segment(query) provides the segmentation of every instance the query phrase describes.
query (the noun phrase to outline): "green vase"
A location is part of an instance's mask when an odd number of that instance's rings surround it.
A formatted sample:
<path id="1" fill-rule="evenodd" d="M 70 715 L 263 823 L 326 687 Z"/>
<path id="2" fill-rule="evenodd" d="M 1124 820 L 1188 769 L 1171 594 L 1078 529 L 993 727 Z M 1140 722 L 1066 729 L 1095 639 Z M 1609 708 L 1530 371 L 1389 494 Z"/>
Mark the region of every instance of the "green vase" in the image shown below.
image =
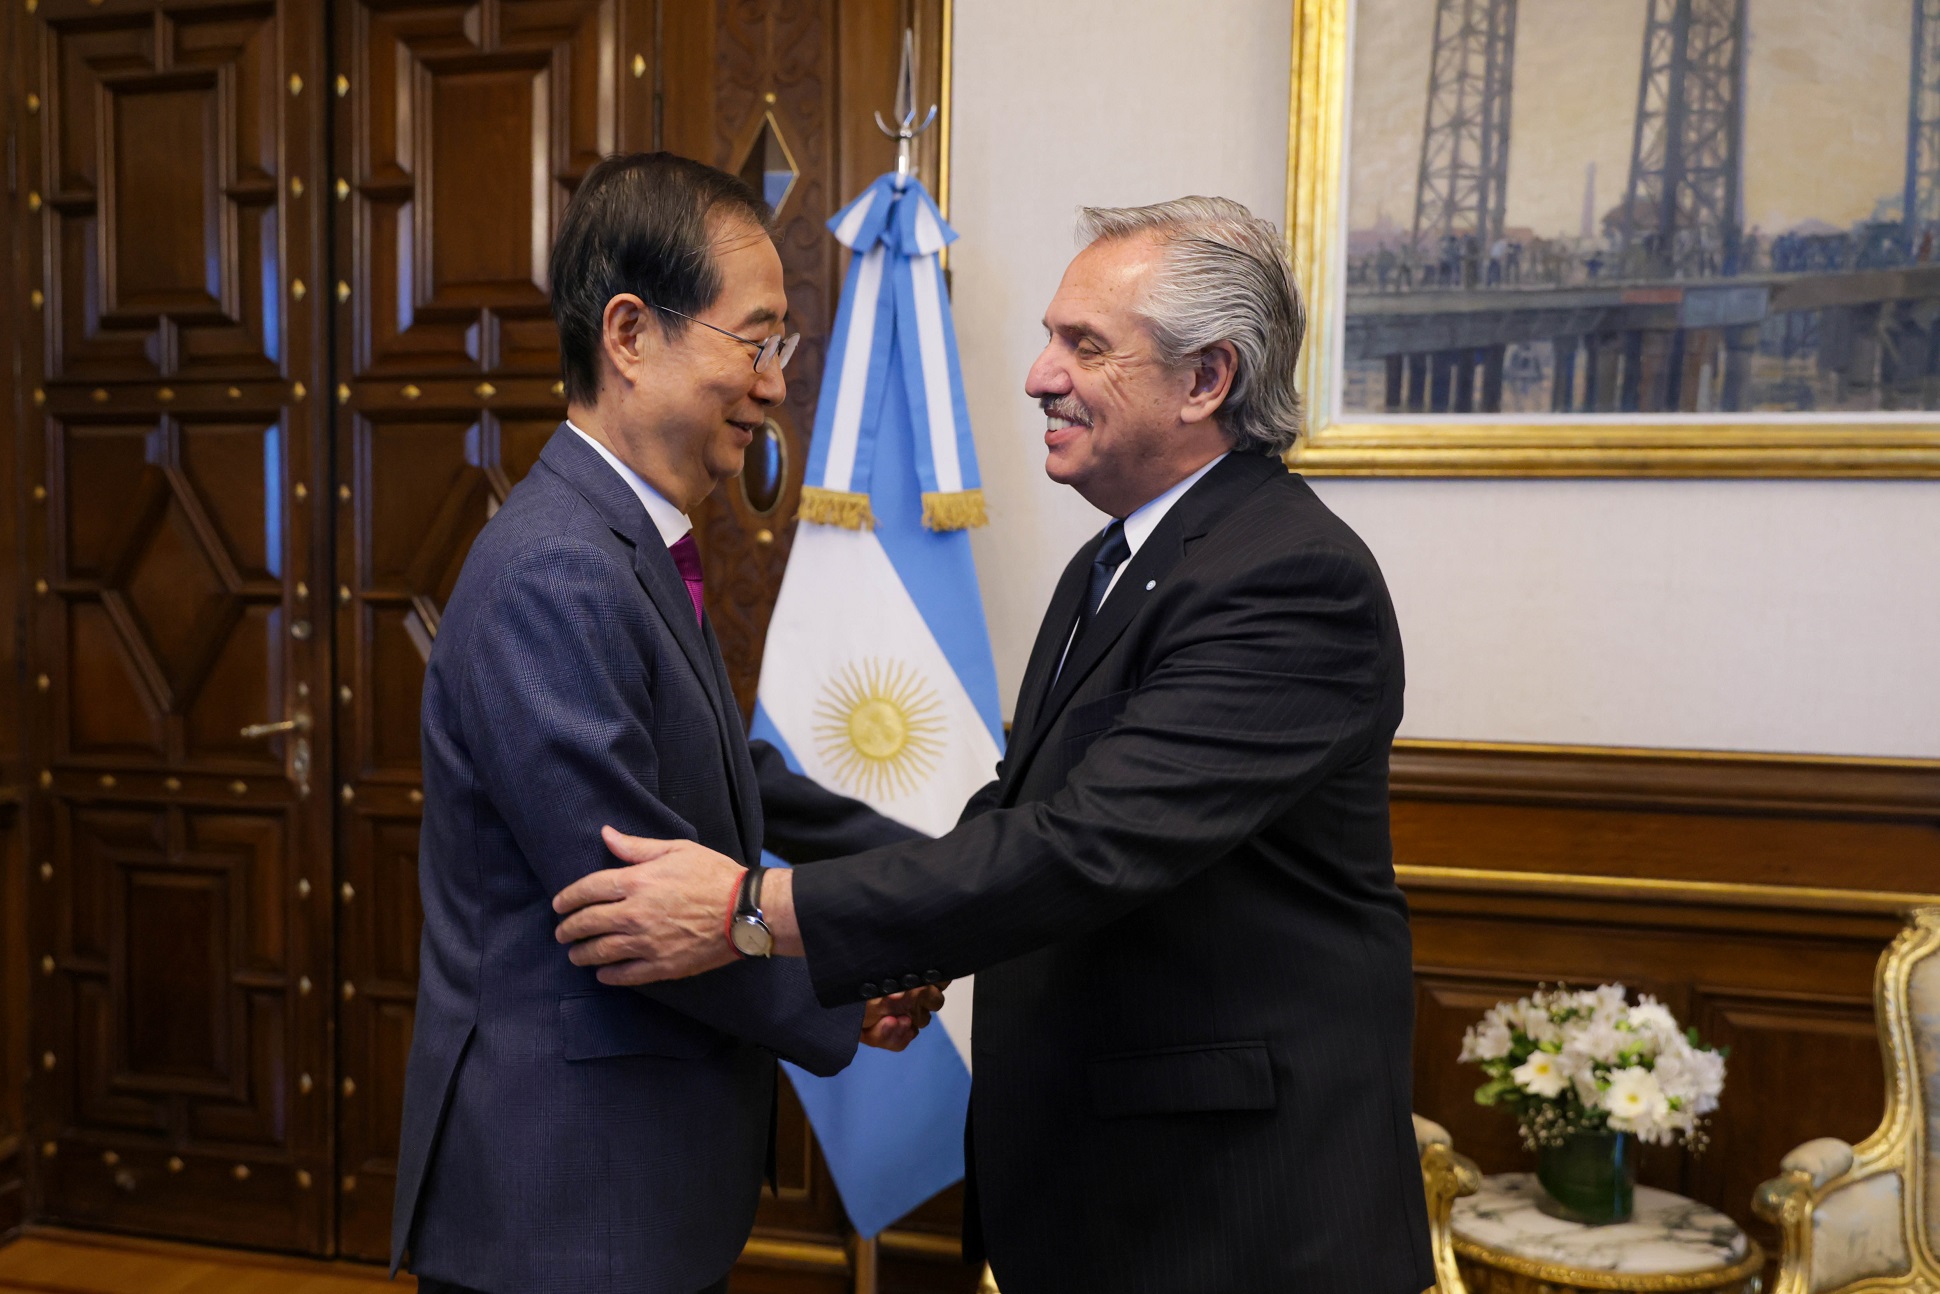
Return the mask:
<path id="1" fill-rule="evenodd" d="M 1633 1214 L 1638 1142 L 1633 1134 L 1604 1130 L 1570 1133 L 1561 1145 L 1540 1148 L 1537 1175 L 1542 1190 L 1536 1202 L 1543 1213 L 1587 1225 L 1602 1225 L 1628 1221 Z"/>

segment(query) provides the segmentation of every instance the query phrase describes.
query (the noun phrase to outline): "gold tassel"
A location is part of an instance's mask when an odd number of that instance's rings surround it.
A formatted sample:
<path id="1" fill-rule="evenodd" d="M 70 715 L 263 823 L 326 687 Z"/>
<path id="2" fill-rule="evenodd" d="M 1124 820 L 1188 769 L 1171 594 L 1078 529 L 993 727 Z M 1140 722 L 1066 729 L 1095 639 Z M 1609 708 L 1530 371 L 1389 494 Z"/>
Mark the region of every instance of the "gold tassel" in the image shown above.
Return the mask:
<path id="1" fill-rule="evenodd" d="M 988 520 L 983 493 L 980 488 L 956 492 L 924 492 L 922 498 L 924 527 L 935 531 L 953 531 L 988 525 Z"/>
<path id="2" fill-rule="evenodd" d="M 820 487 L 803 486 L 798 513 L 801 520 L 855 530 L 875 529 L 876 524 L 868 495 L 863 493 L 836 491 Z"/>

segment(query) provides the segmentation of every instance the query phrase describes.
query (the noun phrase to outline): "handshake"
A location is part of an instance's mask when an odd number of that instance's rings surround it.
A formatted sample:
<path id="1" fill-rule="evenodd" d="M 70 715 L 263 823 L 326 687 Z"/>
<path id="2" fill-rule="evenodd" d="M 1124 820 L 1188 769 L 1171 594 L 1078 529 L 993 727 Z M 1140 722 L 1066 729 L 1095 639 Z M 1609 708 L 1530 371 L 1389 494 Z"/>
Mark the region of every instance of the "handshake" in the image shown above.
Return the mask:
<path id="1" fill-rule="evenodd" d="M 576 966 L 597 967 L 599 981 L 614 986 L 631 986 L 692 976 L 732 963 L 738 956 L 725 934 L 744 868 L 732 859 L 692 841 L 632 837 L 603 826 L 602 840 L 623 866 L 588 874 L 554 896 L 553 909 L 561 919 L 554 934 Z M 945 983 L 891 993 L 867 1002 L 860 1039 L 863 1044 L 891 1051 L 905 1050 L 943 1005 Z M 762 897 L 763 914 L 775 938 L 775 955 L 803 955 L 794 911 L 791 872 L 779 869 L 769 873 Z"/>

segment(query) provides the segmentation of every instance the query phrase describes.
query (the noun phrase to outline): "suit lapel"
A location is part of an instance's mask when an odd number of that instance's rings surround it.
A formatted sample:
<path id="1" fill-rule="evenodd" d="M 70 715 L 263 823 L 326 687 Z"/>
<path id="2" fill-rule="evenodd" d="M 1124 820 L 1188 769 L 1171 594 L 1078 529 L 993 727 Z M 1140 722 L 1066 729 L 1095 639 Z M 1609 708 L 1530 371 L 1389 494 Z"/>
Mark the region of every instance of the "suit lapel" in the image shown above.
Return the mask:
<path id="1" fill-rule="evenodd" d="M 571 484 L 632 549 L 635 576 L 661 616 L 696 676 L 713 709 L 729 773 L 729 787 L 746 845 L 747 826 L 743 781 L 736 766 L 737 747 L 746 745 L 719 660 L 718 648 L 704 635 L 685 585 L 663 539 L 630 486 L 571 428 L 563 423 L 545 447 L 540 460 Z"/>
<path id="2" fill-rule="evenodd" d="M 753 790 L 756 779 L 745 738 L 728 744 L 728 764 L 730 787 L 736 802 L 744 852 L 743 863 L 750 865 L 757 861 L 764 834 L 764 825 L 758 792 Z M 706 643 L 712 660 L 716 690 L 725 699 L 736 722 L 740 714 L 711 620 L 704 627 Z"/>
<path id="3" fill-rule="evenodd" d="M 1083 546 L 1068 565 L 1055 589 L 1028 662 L 1014 715 L 1012 741 L 1021 750 L 1034 730 L 1062 652 L 1072 629 L 1088 579 L 1090 565 L 1103 539 L 1102 533 Z"/>
<path id="4" fill-rule="evenodd" d="M 1105 654 L 1145 602 L 1151 590 L 1183 556 L 1177 505 L 1173 506 L 1126 565 L 1082 636 L 1072 644 L 1041 709 L 1046 721 L 1059 713 L 1077 686 Z"/>
<path id="5" fill-rule="evenodd" d="M 1287 473 L 1283 463 L 1265 456 L 1232 454 L 1211 470 L 1173 505 L 1128 563 L 1085 632 L 1058 669 L 1057 660 L 1076 615 L 1078 597 L 1103 536 L 1086 545 L 1067 570 L 1041 631 L 1026 680 L 1027 692 L 1040 667 L 1047 635 L 1055 639 L 1043 677 L 1055 676 L 1035 710 L 1028 730 L 1013 737 L 1014 750 L 1007 755 L 1007 792 L 1014 794 L 1027 764 L 1082 681 L 1094 669 L 1144 606 L 1148 598 L 1185 556 L 1194 541 L 1206 535 L 1247 494 L 1268 479 Z M 1071 596 L 1062 617 L 1055 616 L 1069 586 Z M 1020 696 L 1019 714 L 1023 713 L 1024 698 Z"/>

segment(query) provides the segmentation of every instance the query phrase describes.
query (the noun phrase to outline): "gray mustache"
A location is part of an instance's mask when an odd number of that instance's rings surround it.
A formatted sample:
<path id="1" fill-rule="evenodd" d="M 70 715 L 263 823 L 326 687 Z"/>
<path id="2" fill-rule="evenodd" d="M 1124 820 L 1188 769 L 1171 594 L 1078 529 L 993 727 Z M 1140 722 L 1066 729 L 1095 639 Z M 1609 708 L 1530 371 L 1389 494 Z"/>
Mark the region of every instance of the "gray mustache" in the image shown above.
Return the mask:
<path id="1" fill-rule="evenodd" d="M 1040 406 L 1047 417 L 1055 417 L 1068 421 L 1081 423 L 1087 426 L 1093 424 L 1089 409 L 1073 396 L 1067 396 L 1040 398 Z"/>

